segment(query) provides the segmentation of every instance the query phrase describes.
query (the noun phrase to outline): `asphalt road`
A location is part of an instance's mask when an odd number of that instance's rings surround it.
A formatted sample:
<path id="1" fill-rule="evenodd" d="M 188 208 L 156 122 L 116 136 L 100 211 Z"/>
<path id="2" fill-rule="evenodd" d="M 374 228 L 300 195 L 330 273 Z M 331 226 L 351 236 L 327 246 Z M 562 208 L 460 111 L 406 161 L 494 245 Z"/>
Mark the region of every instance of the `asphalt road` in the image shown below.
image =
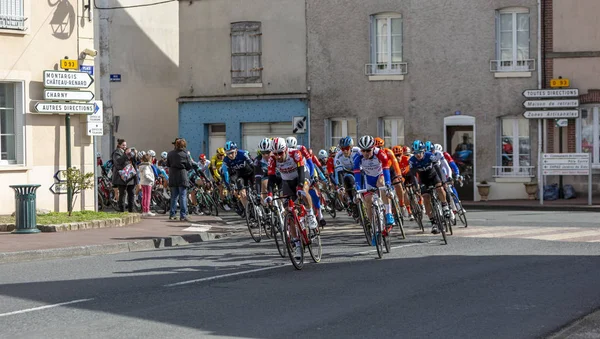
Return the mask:
<path id="1" fill-rule="evenodd" d="M 305 338 L 361 338 L 384 337 L 420 338 L 533 338 L 544 337 L 570 322 L 600 307 L 599 268 L 600 242 L 554 241 L 521 238 L 533 233 L 600 232 L 594 212 L 485 212 L 469 211 L 471 223 L 468 229 L 457 229 L 446 246 L 440 244 L 440 236 L 418 235 L 413 226 L 408 226 L 410 237 L 406 240 L 394 239 L 392 253 L 378 261 L 373 247 L 366 246 L 360 229 L 341 216 L 323 231 L 324 256 L 320 264 L 306 264 L 302 271 L 296 271 L 286 259 L 279 257 L 272 241 L 254 242 L 243 232 L 232 238 L 185 247 L 112 255 L 0 265 L 0 338 L 63 338 L 67 337 L 112 338 L 133 337 L 156 338 L 172 337 Z M 500 229 L 507 237 L 484 238 L 485 234 L 499 234 Z M 227 215 L 226 220 L 237 222 L 237 217 Z"/>

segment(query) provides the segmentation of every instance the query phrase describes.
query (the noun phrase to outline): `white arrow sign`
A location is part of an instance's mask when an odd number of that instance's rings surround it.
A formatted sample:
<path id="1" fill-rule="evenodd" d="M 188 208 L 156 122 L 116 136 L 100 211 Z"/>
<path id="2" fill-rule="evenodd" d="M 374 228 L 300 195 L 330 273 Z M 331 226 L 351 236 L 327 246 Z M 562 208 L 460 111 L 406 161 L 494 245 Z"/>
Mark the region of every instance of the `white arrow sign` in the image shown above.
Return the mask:
<path id="1" fill-rule="evenodd" d="M 45 70 L 43 78 L 44 82 L 44 87 L 49 88 L 88 88 L 94 81 L 90 74 L 86 72 L 53 71 L 49 70 Z"/>
<path id="2" fill-rule="evenodd" d="M 101 101 L 95 101 L 94 103 L 95 105 L 95 109 L 93 114 L 87 116 L 87 122 L 90 123 L 102 123 L 103 121 L 103 102 Z"/>
<path id="3" fill-rule="evenodd" d="M 562 97 L 579 97 L 579 90 L 577 89 L 532 89 L 530 90 L 525 90 L 522 95 L 528 98 L 541 98 Z"/>
<path id="4" fill-rule="evenodd" d="M 90 136 L 101 136 L 104 134 L 103 131 L 103 124 L 101 123 L 88 123 L 87 126 L 87 135 Z"/>
<path id="5" fill-rule="evenodd" d="M 524 117 L 528 119 L 548 119 L 569 118 L 575 118 L 579 117 L 579 110 L 555 110 L 553 111 L 525 111 L 523 114 Z"/>
<path id="6" fill-rule="evenodd" d="M 566 100 L 536 100 L 538 101 L 529 100 L 524 102 L 523 105 L 526 108 L 562 108 L 579 107 L 579 100 L 575 99 L 568 99 Z"/>
<path id="7" fill-rule="evenodd" d="M 44 100 L 52 100 L 75 101 L 90 101 L 94 99 L 94 94 L 90 91 L 79 91 L 57 90 L 50 90 L 46 89 L 44 92 Z"/>
<path id="8" fill-rule="evenodd" d="M 70 103 L 48 102 L 37 102 L 34 107 L 37 112 L 41 113 L 76 114 L 93 114 L 95 109 L 95 105 L 86 103 Z"/>

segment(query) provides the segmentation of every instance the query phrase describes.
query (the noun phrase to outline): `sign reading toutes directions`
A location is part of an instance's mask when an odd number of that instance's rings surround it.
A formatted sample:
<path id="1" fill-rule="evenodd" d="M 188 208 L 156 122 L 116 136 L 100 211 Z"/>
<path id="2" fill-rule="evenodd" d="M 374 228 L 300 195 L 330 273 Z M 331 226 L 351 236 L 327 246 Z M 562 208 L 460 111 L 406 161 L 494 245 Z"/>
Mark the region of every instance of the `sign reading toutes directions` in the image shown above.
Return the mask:
<path id="1" fill-rule="evenodd" d="M 95 109 L 93 114 L 87 116 L 87 136 L 100 136 L 104 135 L 103 130 L 103 101 L 94 101 Z"/>
<path id="2" fill-rule="evenodd" d="M 578 97 L 579 93 L 578 89 L 541 89 L 537 90 L 533 89 L 534 90 L 525 90 L 522 95 L 526 98 L 543 98 L 564 97 Z"/>
<path id="3" fill-rule="evenodd" d="M 55 114 L 90 114 L 94 113 L 95 105 L 91 103 L 70 103 L 48 102 L 37 102 L 34 107 L 38 113 Z"/>
<path id="4" fill-rule="evenodd" d="M 45 70 L 43 75 L 44 87 L 49 88 L 88 88 L 94 81 L 90 74 L 86 72 L 58 71 Z"/>
<path id="5" fill-rule="evenodd" d="M 543 175 L 589 175 L 590 171 L 590 153 L 546 153 L 542 155 L 542 167 Z"/>

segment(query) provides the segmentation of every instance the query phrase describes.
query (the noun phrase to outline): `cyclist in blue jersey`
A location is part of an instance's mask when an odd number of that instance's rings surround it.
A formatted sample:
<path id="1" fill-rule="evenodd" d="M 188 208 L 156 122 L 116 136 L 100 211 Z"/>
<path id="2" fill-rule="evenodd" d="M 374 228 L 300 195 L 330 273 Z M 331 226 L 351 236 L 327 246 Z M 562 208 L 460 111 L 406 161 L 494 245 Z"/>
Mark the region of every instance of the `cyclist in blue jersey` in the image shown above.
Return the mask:
<path id="1" fill-rule="evenodd" d="M 450 217 L 450 211 L 446 199 L 446 195 L 442 185 L 442 180 L 439 176 L 436 167 L 438 165 L 434 156 L 431 152 L 426 152 L 424 143 L 419 140 L 415 140 L 413 143 L 413 148 L 414 154 L 409 160 L 410 174 L 417 183 L 417 176 L 422 186 L 422 194 L 426 212 L 432 224 L 432 233 L 435 234 L 439 233 L 438 227 L 432 217 L 431 197 L 426 189 L 431 186 L 435 186 L 440 199 L 445 216 Z"/>
<path id="2" fill-rule="evenodd" d="M 254 181 L 254 170 L 251 159 L 247 151 L 238 149 L 237 144 L 231 141 L 227 141 L 224 148 L 227 156 L 223 159 L 222 169 L 225 184 L 230 190 L 231 188 L 230 182 L 235 183 L 234 188 L 238 191 L 242 205 L 246 207 L 247 201 L 246 189 L 244 187 L 251 185 Z"/>

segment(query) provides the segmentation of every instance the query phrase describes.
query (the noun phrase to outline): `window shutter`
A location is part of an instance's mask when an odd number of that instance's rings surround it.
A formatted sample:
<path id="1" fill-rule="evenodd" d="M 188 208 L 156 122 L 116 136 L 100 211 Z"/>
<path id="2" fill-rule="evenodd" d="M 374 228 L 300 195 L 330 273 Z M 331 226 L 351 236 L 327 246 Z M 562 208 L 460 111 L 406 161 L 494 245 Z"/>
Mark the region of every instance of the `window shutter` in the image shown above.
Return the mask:
<path id="1" fill-rule="evenodd" d="M 500 45 L 500 15 L 499 11 L 495 11 L 495 45 L 496 43 L 495 50 L 495 55 L 497 60 L 501 60 Z"/>
<path id="2" fill-rule="evenodd" d="M 24 82 L 20 82 L 15 84 L 15 107 L 14 111 L 15 117 L 15 134 L 16 160 L 17 164 L 25 165 L 25 126 L 24 122 L 25 118 L 24 99 Z"/>

